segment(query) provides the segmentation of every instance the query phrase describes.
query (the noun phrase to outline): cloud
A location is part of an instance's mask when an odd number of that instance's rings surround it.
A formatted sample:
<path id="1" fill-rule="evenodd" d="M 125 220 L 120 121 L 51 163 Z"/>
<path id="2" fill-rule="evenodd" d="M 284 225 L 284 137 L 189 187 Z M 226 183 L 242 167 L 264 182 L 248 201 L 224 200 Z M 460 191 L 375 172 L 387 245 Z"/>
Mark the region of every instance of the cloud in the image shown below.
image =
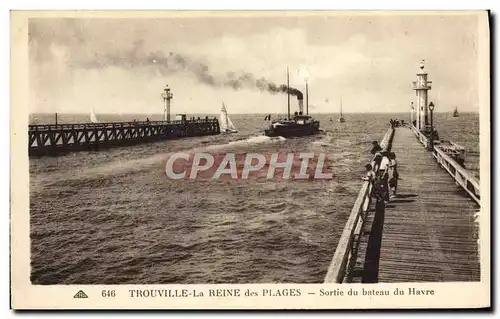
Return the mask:
<path id="1" fill-rule="evenodd" d="M 269 105 L 275 113 L 281 110 L 281 98 L 261 93 L 262 88 L 269 90 L 269 84 L 277 84 L 276 89 L 286 81 L 285 67 L 290 67 L 290 84 L 300 90 L 304 89 L 304 79 L 297 70 L 309 70 L 310 102 L 319 105 L 328 97 L 335 102 L 341 94 L 346 101 L 352 101 L 350 111 L 369 111 L 375 109 L 401 110 L 401 105 L 407 105 L 414 96 L 411 86 L 419 59 L 426 58 L 429 62 L 430 75 L 442 104 L 449 105 L 476 100 L 477 68 L 473 53 L 475 32 L 450 34 L 448 29 L 434 28 L 433 34 L 418 31 L 418 24 L 411 31 L 395 29 L 386 38 L 382 32 L 376 37 L 346 29 L 333 28 L 319 34 L 305 27 L 288 28 L 272 26 L 243 34 L 228 31 L 215 35 L 199 30 L 204 36 L 191 39 L 178 31 L 187 26 L 172 25 L 168 30 L 156 20 L 118 21 L 102 19 L 47 19 L 30 21 L 30 102 L 33 111 L 87 112 L 89 104 L 100 104 L 104 112 L 156 112 L 161 101 L 159 97 L 164 84 L 168 82 L 174 91 L 176 104 L 192 113 L 203 112 L 217 108 L 222 98 L 231 98 L 233 112 L 263 112 L 262 105 Z M 330 111 L 326 105 L 316 109 L 323 112 Z M 383 19 L 379 19 L 379 30 L 384 30 Z M 445 43 L 440 37 L 443 33 L 447 36 Z M 369 33 L 378 27 L 371 24 Z"/>

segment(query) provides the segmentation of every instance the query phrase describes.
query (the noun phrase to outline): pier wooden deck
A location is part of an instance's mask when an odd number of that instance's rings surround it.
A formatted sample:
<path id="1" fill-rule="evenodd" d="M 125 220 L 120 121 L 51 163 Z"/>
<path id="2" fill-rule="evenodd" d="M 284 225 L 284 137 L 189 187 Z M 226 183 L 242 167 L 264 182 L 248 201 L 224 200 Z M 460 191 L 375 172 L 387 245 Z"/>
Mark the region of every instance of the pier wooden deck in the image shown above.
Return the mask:
<path id="1" fill-rule="evenodd" d="M 445 170 L 439 167 L 431 153 L 424 148 L 409 128 L 398 128 L 395 133 L 391 150 L 396 153 L 400 177 L 398 195 L 387 204 L 383 216 L 374 216 L 371 233 L 371 246 L 365 258 L 365 271 L 363 282 L 403 282 L 480 281 L 480 271 L 478 245 L 478 230 L 475 224 L 475 215 L 479 210 L 478 206 L 454 180 Z"/>
<path id="2" fill-rule="evenodd" d="M 398 195 L 387 204 L 379 203 L 375 210 L 375 200 L 371 201 L 370 208 L 359 212 L 361 222 L 356 228 L 361 229 L 355 236 L 354 225 L 345 228 L 324 282 L 351 282 L 366 283 L 389 282 L 433 282 L 480 281 L 480 273 L 477 214 L 481 208 L 478 204 L 436 160 L 432 153 L 427 150 L 412 130 L 407 127 L 399 127 L 395 129 L 392 141 L 392 151 L 396 154 L 400 179 L 398 183 Z M 359 197 L 365 193 L 363 184 Z M 351 217 L 357 216 L 354 208 Z"/>
<path id="3" fill-rule="evenodd" d="M 180 138 L 220 134 L 220 127 L 217 119 L 207 119 L 174 121 L 134 122 L 96 123 L 68 124 L 28 125 L 28 148 L 29 156 L 59 155 L 74 151 L 107 149 L 116 146 L 124 146 L 156 141 Z"/>

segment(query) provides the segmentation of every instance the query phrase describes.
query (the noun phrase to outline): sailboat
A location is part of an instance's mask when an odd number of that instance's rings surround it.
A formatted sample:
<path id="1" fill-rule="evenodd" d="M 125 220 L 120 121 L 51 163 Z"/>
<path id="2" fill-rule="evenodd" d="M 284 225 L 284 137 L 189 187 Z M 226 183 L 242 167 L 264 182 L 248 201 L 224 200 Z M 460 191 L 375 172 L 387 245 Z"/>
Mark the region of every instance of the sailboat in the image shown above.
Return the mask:
<path id="1" fill-rule="evenodd" d="M 341 96 L 340 103 L 340 115 L 338 119 L 338 122 L 343 123 L 345 122 L 345 118 L 343 117 L 342 106 L 342 98 Z"/>
<path id="2" fill-rule="evenodd" d="M 227 112 L 224 102 L 222 102 L 222 106 L 219 118 L 220 124 L 220 129 L 222 133 L 236 133 L 238 132 L 236 128 L 230 118 Z"/>
<path id="3" fill-rule="evenodd" d="M 458 117 L 459 115 L 457 108 L 455 108 L 455 110 L 453 112 L 453 117 Z"/>
<path id="4" fill-rule="evenodd" d="M 93 123 L 98 123 L 98 121 L 93 108 L 91 108 L 90 115 L 90 121 Z"/>

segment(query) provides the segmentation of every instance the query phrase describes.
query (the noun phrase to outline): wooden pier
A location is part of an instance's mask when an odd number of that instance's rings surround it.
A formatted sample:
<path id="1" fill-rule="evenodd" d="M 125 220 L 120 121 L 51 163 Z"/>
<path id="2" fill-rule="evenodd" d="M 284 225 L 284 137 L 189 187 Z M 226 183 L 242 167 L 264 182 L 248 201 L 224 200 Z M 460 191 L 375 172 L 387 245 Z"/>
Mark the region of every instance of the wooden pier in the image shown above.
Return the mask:
<path id="1" fill-rule="evenodd" d="M 155 141 L 200 136 L 220 134 L 220 129 L 218 119 L 199 119 L 197 120 L 163 121 L 141 122 L 97 123 L 73 124 L 45 125 L 29 125 L 28 131 L 29 143 L 29 156 L 36 156 L 57 155 L 75 151 L 104 149 L 116 146 L 125 146 Z"/>
<path id="2" fill-rule="evenodd" d="M 413 127 L 399 127 L 394 130 L 393 137 L 386 140 L 382 146 L 396 154 L 400 179 L 398 185 L 398 195 L 387 203 L 374 201 L 371 195 L 371 183 L 364 182 L 341 237 L 325 278 L 325 283 L 357 282 L 362 283 L 393 282 L 423 282 L 480 281 L 480 272 L 477 215 L 480 209 L 479 183 L 464 169 L 436 145 L 430 146 L 426 137 Z M 389 129 L 387 135 L 394 129 Z"/>

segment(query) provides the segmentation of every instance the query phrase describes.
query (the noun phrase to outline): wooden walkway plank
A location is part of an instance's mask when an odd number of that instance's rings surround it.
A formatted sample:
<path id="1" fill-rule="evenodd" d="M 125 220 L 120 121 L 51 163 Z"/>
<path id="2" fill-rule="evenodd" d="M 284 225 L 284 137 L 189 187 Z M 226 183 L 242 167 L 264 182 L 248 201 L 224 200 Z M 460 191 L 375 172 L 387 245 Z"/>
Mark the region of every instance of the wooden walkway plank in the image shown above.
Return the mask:
<path id="1" fill-rule="evenodd" d="M 440 168 L 433 157 L 420 143 L 409 128 L 397 128 L 393 141 L 392 150 L 397 155 L 398 169 L 401 179 L 398 186 L 398 196 L 390 201 L 386 206 L 381 227 L 382 240 L 379 248 L 380 256 L 378 262 L 378 277 L 375 282 L 402 282 L 413 281 L 424 282 L 447 281 L 480 281 L 480 271 L 478 247 L 478 230 L 474 217 L 479 208 L 475 202 L 466 195 L 444 169 Z M 368 279 L 363 282 L 374 282 L 374 278 Z"/>

